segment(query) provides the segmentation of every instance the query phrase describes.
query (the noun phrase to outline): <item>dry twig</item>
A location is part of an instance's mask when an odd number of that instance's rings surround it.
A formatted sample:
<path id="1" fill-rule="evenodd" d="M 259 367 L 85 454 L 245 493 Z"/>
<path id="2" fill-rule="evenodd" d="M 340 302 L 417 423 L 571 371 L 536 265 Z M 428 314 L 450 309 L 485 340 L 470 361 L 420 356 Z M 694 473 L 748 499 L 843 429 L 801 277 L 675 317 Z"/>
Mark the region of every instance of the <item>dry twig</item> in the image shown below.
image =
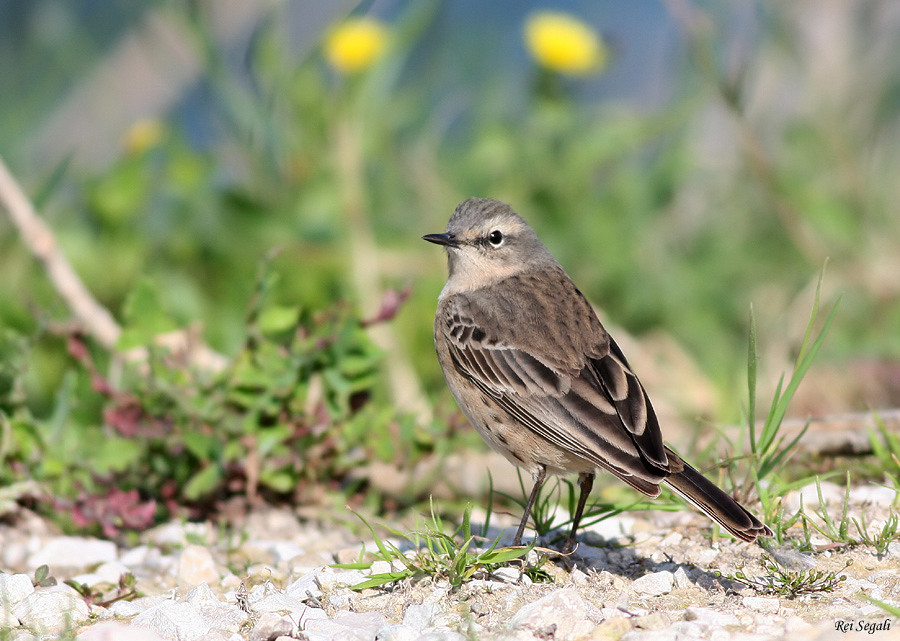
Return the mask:
<path id="1" fill-rule="evenodd" d="M 55 236 L 49 226 L 40 218 L 33 205 L 0 157 L 0 201 L 9 213 L 12 222 L 21 234 L 27 248 L 42 264 L 51 283 L 70 309 L 81 328 L 107 350 L 114 351 L 122 329 L 110 312 L 93 297 L 60 249 Z M 157 342 L 184 356 L 191 364 L 210 371 L 218 371 L 224 368 L 227 361 L 224 357 L 198 341 L 188 329 L 157 337 Z M 141 362 L 147 360 L 147 349 L 134 349 L 123 355 L 130 361 Z"/>

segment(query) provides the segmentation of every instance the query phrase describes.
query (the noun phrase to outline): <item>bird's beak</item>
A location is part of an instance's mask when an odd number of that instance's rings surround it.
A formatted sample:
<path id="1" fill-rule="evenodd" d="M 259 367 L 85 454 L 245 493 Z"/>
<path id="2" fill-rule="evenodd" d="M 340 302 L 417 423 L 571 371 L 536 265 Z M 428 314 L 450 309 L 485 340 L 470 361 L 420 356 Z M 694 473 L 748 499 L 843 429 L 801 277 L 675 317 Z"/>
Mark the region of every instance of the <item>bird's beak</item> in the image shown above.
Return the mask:
<path id="1" fill-rule="evenodd" d="M 455 237 L 455 235 L 447 233 L 439 233 L 437 234 L 428 234 L 422 237 L 426 241 L 433 243 L 450 247 L 458 247 L 463 243 Z"/>

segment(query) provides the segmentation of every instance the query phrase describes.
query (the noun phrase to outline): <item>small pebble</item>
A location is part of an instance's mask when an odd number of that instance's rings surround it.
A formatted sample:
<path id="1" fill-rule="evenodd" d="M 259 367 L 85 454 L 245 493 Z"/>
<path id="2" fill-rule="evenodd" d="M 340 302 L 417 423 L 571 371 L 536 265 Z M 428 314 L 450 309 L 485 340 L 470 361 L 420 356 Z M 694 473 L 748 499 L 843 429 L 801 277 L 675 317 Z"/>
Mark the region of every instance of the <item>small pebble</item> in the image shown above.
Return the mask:
<path id="1" fill-rule="evenodd" d="M 210 552 L 206 547 L 191 544 L 183 549 L 179 557 L 177 580 L 179 586 L 186 587 L 196 586 L 202 583 L 214 583 L 218 582 L 220 575 L 219 569 Z"/>
<path id="2" fill-rule="evenodd" d="M 747 608 L 755 611 L 767 614 L 777 614 L 780 609 L 780 603 L 778 598 L 770 597 L 746 596 L 742 598 L 742 604 Z"/>
<path id="3" fill-rule="evenodd" d="M 715 627 L 736 626 L 740 625 L 740 622 L 736 616 L 729 612 L 720 612 L 710 608 L 704 607 L 692 606 L 685 609 L 685 617 L 686 621 L 698 621 Z"/>
<path id="4" fill-rule="evenodd" d="M 89 607 L 77 592 L 67 585 L 60 584 L 54 586 L 38 589 L 33 592 L 13 606 L 12 613 L 21 623 L 25 627 L 38 634 L 47 634 L 58 633 L 86 623 L 90 614 Z"/>
<path id="5" fill-rule="evenodd" d="M 95 539 L 63 536 L 54 538 L 48 542 L 39 550 L 29 557 L 27 563 L 29 567 L 34 568 L 47 564 L 51 570 L 88 568 L 90 566 L 116 560 L 117 556 L 117 548 L 113 542 Z"/>
<path id="6" fill-rule="evenodd" d="M 263 614 L 250 632 L 249 641 L 274 641 L 280 636 L 290 636 L 294 628 L 294 624 L 290 618 L 270 612 Z"/>
<path id="7" fill-rule="evenodd" d="M 635 580 L 631 586 L 632 590 L 637 593 L 649 596 L 659 596 L 671 592 L 674 586 L 674 573 L 667 571 L 662 571 L 645 575 Z"/>

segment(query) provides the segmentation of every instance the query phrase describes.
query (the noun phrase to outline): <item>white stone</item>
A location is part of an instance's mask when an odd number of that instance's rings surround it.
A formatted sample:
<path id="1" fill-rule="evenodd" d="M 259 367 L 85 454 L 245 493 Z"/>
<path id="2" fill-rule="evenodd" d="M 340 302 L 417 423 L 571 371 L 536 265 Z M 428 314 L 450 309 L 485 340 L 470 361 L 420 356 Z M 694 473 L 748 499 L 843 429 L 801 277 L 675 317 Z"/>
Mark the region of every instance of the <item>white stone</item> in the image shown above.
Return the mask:
<path id="1" fill-rule="evenodd" d="M 523 576 L 522 572 L 518 569 L 510 566 L 504 566 L 495 570 L 491 575 L 494 578 L 505 583 L 515 584 L 518 583 Z"/>
<path id="2" fill-rule="evenodd" d="M 674 576 L 672 572 L 666 571 L 662 571 L 645 575 L 637 579 L 632 583 L 631 588 L 634 592 L 650 596 L 658 596 L 671 592 L 674 586 Z"/>
<path id="3" fill-rule="evenodd" d="M 528 630 L 533 634 L 537 632 L 537 636 L 552 634 L 553 641 L 566 641 L 586 636 L 595 626 L 587 617 L 588 612 L 594 610 L 593 606 L 582 597 L 574 588 L 565 588 L 551 592 L 545 596 L 520 608 L 508 623 L 509 631 Z"/>
<path id="4" fill-rule="evenodd" d="M 422 632 L 417 641 L 466 641 L 466 637 L 458 632 L 450 628 L 441 626 L 428 629 Z"/>
<path id="5" fill-rule="evenodd" d="M 203 583 L 195 587 L 180 600 L 189 604 L 211 623 L 209 627 L 230 632 L 237 632 L 247 619 L 248 615 L 236 605 L 223 602 L 215 595 L 207 584 Z"/>
<path id="6" fill-rule="evenodd" d="M 216 583 L 220 577 L 219 569 L 209 550 L 203 546 L 191 545 L 184 548 L 179 556 L 177 580 L 179 586 L 183 587 L 194 586 L 204 583 Z"/>
<path id="7" fill-rule="evenodd" d="M 301 601 L 282 592 L 276 592 L 256 602 L 252 603 L 252 608 L 258 613 L 304 613 L 307 609 L 311 609 Z"/>
<path id="8" fill-rule="evenodd" d="M 386 561 L 375 561 L 368 570 L 370 574 L 381 574 L 393 572 L 396 570 L 391 563 Z"/>
<path id="9" fill-rule="evenodd" d="M 303 631 L 310 641 L 329 641 L 333 639 L 343 641 L 373 641 L 379 631 L 386 627 L 386 621 L 381 614 L 373 612 L 365 613 L 345 613 L 338 616 L 333 620 L 325 619 L 315 619 L 304 621 Z"/>
<path id="10" fill-rule="evenodd" d="M 272 582 L 266 581 L 253 587 L 248 596 L 248 600 L 252 606 L 253 605 L 272 595 L 276 594 L 278 590 Z M 233 599 L 230 595 L 228 598 Z"/>
<path id="11" fill-rule="evenodd" d="M 660 543 L 660 547 L 671 547 L 676 546 L 681 543 L 684 537 L 680 532 L 676 531 L 671 531 Z"/>
<path id="12" fill-rule="evenodd" d="M 692 564 L 704 567 L 709 567 L 717 558 L 719 554 L 718 550 L 714 548 L 704 547 L 700 547 L 688 551 L 686 556 L 688 561 Z"/>
<path id="13" fill-rule="evenodd" d="M 658 634 L 661 632 L 665 632 L 665 635 L 660 635 L 663 639 L 694 640 L 707 639 L 711 638 L 709 627 L 696 621 L 677 621 L 664 631 L 646 631 Z M 622 641 L 630 641 L 630 633 L 623 636 Z M 646 637 L 651 639 L 654 637 Z"/>
<path id="14" fill-rule="evenodd" d="M 114 542 L 87 538 L 63 536 L 52 539 L 43 547 L 29 557 L 27 563 L 29 567 L 36 568 L 42 565 L 48 565 L 51 569 L 64 568 L 84 568 L 94 565 L 116 560 L 117 556 L 117 550 Z"/>
<path id="15" fill-rule="evenodd" d="M 133 625 L 147 628 L 165 639 L 177 639 L 181 641 L 196 641 L 209 632 L 211 627 L 210 622 L 188 603 L 166 600 L 144 611 L 132 620 Z"/>
<path id="16" fill-rule="evenodd" d="M 155 546 L 166 547 L 180 547 L 187 544 L 187 534 L 184 523 L 172 521 L 161 525 L 150 530 L 146 533 L 147 539 L 151 541 Z"/>
<path id="17" fill-rule="evenodd" d="M 126 618 L 134 616 L 143 612 L 163 602 L 172 600 L 169 595 L 163 594 L 159 595 L 149 596 L 131 600 L 122 600 L 114 602 L 108 609 L 108 614 L 118 618 Z"/>
<path id="18" fill-rule="evenodd" d="M 290 618 L 270 612 L 262 615 L 252 630 L 249 637 L 249 641 L 270 641 L 280 636 L 290 636 L 295 627 L 293 622 Z"/>
<path id="19" fill-rule="evenodd" d="M 328 603 L 330 607 L 339 610 L 346 610 L 350 608 L 353 600 L 352 595 L 350 590 L 342 589 L 344 590 L 336 590 L 328 594 Z"/>
<path id="20" fill-rule="evenodd" d="M 714 627 L 735 626 L 740 625 L 740 622 L 736 616 L 729 612 L 719 612 L 710 608 L 694 606 L 686 608 L 685 617 L 687 621 L 697 621 Z"/>
<path id="21" fill-rule="evenodd" d="M 684 567 L 678 567 L 674 573 L 674 587 L 680 589 L 693 587 L 693 583 Z"/>
<path id="22" fill-rule="evenodd" d="M 272 550 L 275 562 L 276 563 L 288 562 L 297 557 L 305 554 L 305 550 L 299 546 L 289 541 L 278 541 L 273 544 Z"/>
<path id="23" fill-rule="evenodd" d="M 29 576 L 25 574 L 0 574 L 0 607 L 10 607 L 22 600 L 35 591 L 33 584 Z"/>
<path id="24" fill-rule="evenodd" d="M 375 641 L 416 641 L 420 638 L 421 632 L 417 629 L 404 624 L 392 625 L 384 627 L 376 634 Z"/>
<path id="25" fill-rule="evenodd" d="M 348 570 L 325 567 L 318 573 L 318 581 L 322 588 L 328 590 L 339 587 L 349 587 L 365 581 L 368 577 L 358 570 Z"/>
<path id="26" fill-rule="evenodd" d="M 79 626 L 88 620 L 90 612 L 89 608 L 80 595 L 68 585 L 62 584 L 36 590 L 20 601 L 13 608 L 13 615 L 27 628 L 39 634 L 56 633 Z"/>
<path id="27" fill-rule="evenodd" d="M 574 568 L 570 574 L 569 580 L 574 584 L 583 586 L 589 582 L 589 576 L 584 572 L 578 568 Z"/>
<path id="28" fill-rule="evenodd" d="M 119 579 L 124 575 L 131 573 L 131 571 L 125 564 L 120 561 L 111 561 L 102 564 L 93 571 L 104 580 L 115 585 L 118 584 Z"/>
<path id="29" fill-rule="evenodd" d="M 102 584 L 108 584 L 117 585 L 121 577 L 131 571 L 120 561 L 111 561 L 106 563 L 101 564 L 94 572 L 76 575 L 71 579 L 76 582 L 92 587 Z"/>
<path id="30" fill-rule="evenodd" d="M 434 619 L 438 611 L 437 604 L 433 603 L 425 603 L 421 604 L 412 604 L 407 607 L 403 619 L 403 624 L 420 631 L 427 627 L 431 626 Z"/>
<path id="31" fill-rule="evenodd" d="M 388 625 L 383 615 L 377 612 L 371 611 L 363 613 L 350 613 L 344 614 L 335 618 L 335 622 L 343 626 L 371 633 L 372 637 L 382 628 Z"/>
<path id="32" fill-rule="evenodd" d="M 122 553 L 119 560 L 125 565 L 129 567 L 134 567 L 146 565 L 147 560 L 153 550 L 159 550 L 156 548 L 152 548 L 145 545 L 140 545 L 133 548 L 125 550 Z"/>
<path id="33" fill-rule="evenodd" d="M 116 622 L 108 622 L 92 626 L 77 636 L 75 641 L 164 641 L 159 635 L 148 629 Z"/>
<path id="34" fill-rule="evenodd" d="M 373 636 L 363 631 L 346 628 L 328 619 L 318 619 L 305 623 L 302 630 L 304 637 L 310 641 L 373 641 Z"/>
<path id="35" fill-rule="evenodd" d="M 317 577 L 321 569 L 318 569 L 305 574 L 285 588 L 285 594 L 291 597 L 304 600 L 310 597 L 318 598 L 323 595 L 318 583 Z"/>
<path id="36" fill-rule="evenodd" d="M 777 614 L 780 609 L 780 602 L 778 598 L 770 597 L 747 596 L 742 599 L 743 605 L 747 608 L 765 614 Z"/>
<path id="37" fill-rule="evenodd" d="M 699 636 L 679 636 L 674 631 L 668 630 L 646 630 L 635 628 L 627 632 L 621 637 L 621 641 L 699 641 L 705 637 Z"/>

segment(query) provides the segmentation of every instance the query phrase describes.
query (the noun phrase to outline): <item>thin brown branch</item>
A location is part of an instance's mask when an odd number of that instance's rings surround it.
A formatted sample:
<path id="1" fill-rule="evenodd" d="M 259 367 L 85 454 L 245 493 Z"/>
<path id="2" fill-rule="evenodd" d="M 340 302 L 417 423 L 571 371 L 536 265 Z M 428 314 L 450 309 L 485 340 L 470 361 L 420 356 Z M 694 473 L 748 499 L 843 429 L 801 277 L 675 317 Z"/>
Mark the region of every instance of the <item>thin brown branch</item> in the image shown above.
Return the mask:
<path id="1" fill-rule="evenodd" d="M 37 213 L 33 205 L 0 157 L 0 202 L 8 212 L 11 220 L 20 233 L 27 248 L 41 263 L 51 283 L 72 312 L 78 325 L 104 348 L 113 352 L 122 330 L 110 312 L 93 297 L 61 250 L 55 236 L 50 228 Z M 157 344 L 183 356 L 187 362 L 202 369 L 215 372 L 224 368 L 227 359 L 199 341 L 196 330 L 189 328 L 156 337 Z M 145 347 L 127 351 L 123 356 L 133 362 L 145 362 L 148 356 Z"/>
<path id="2" fill-rule="evenodd" d="M 48 225 L 39 216 L 31 203 L 0 157 L 0 200 L 7 210 L 13 223 L 19 231 L 28 249 L 42 264 L 52 284 L 71 310 L 81 326 L 104 347 L 109 350 L 113 349 L 121 333 L 121 328 L 107 309 L 100 304 L 87 289 L 59 247 L 55 237 Z"/>

